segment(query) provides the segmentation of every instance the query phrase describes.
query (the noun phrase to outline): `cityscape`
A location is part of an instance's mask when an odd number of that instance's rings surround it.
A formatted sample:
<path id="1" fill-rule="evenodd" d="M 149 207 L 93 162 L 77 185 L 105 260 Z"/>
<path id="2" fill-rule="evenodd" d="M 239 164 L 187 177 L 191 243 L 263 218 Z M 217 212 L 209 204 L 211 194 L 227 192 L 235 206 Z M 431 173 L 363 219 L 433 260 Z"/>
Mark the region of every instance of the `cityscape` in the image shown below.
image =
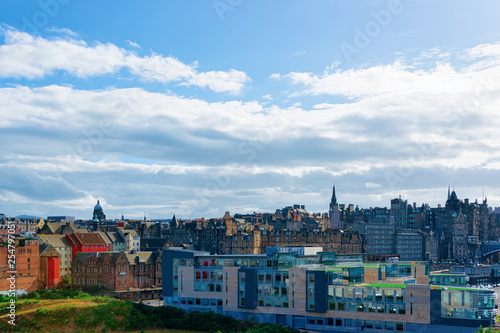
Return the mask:
<path id="1" fill-rule="evenodd" d="M 464 1 L 359 0 L 285 0 L 265 1 L 225 0 L 187 1 L 7 0 L 0 3 L 0 332 L 157 333 L 236 333 L 423 332 L 482 333 L 500 332 L 500 117 L 500 1 Z"/>
<path id="2" fill-rule="evenodd" d="M 495 303 L 497 294 L 493 286 L 500 285 L 500 208 L 489 207 L 486 198 L 480 200 L 460 199 L 455 190 L 444 191 L 446 202 L 437 206 L 410 204 L 400 196 L 391 200 L 389 207 L 360 208 L 354 204 L 340 204 L 337 197 L 337 188 L 333 186 L 328 211 L 321 213 L 309 213 L 303 204 L 295 204 L 270 212 L 246 214 L 226 212 L 223 217 L 187 219 L 175 218 L 154 220 L 107 219 L 104 208 L 98 200 L 86 219 L 76 219 L 71 216 L 50 216 L 43 218 L 8 217 L 1 213 L 2 231 L 0 290 L 10 290 L 10 271 L 16 270 L 16 290 L 29 293 L 63 286 L 105 294 L 118 299 L 175 306 L 191 311 L 212 311 L 238 318 L 285 325 L 294 328 L 316 331 L 350 331 L 361 328 L 424 332 L 451 330 L 454 325 L 465 331 L 494 325 L 498 307 Z M 16 256 L 15 269 L 8 264 L 10 239 L 15 239 Z"/>

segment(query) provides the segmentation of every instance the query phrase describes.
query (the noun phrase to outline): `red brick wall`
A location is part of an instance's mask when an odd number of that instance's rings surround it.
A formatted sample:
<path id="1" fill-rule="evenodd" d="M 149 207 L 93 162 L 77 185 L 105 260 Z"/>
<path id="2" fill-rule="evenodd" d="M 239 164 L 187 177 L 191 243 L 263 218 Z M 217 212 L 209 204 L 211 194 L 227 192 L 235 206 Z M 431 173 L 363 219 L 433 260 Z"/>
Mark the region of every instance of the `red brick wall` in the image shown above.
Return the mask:
<path id="1" fill-rule="evenodd" d="M 16 289 L 22 289 L 28 292 L 34 291 L 38 289 L 38 283 L 40 271 L 40 262 L 38 241 L 34 240 L 22 240 L 16 240 L 15 252 L 16 268 L 17 273 L 16 278 Z M 10 281 L 6 279 L 12 274 L 7 273 L 12 269 L 8 265 L 8 257 L 11 253 L 8 252 L 8 247 L 0 244 L 0 290 L 10 290 Z"/>

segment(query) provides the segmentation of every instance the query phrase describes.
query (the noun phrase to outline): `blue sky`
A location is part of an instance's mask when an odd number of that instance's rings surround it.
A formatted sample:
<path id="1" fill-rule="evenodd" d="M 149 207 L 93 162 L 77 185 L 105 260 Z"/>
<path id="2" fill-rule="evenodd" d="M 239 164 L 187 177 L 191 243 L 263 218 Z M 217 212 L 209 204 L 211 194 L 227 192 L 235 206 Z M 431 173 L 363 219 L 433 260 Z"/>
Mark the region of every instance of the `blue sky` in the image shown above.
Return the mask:
<path id="1" fill-rule="evenodd" d="M 100 199 L 109 218 L 128 217 L 170 218 L 173 214 L 183 217 L 220 217 L 226 212 L 270 211 L 296 203 L 305 204 L 309 211 L 322 212 L 328 209 L 332 183 L 336 183 L 339 202 L 365 207 L 390 205 L 390 199 L 401 195 L 411 203 L 436 205 L 445 201 L 448 184 L 454 186 L 460 198 L 481 199 L 483 188 L 491 206 L 500 206 L 500 140 L 497 111 L 500 104 L 500 24 L 496 18 L 500 5 L 497 1 L 482 1 L 481 6 L 467 1 L 243 1 L 236 0 L 119 2 L 44 0 L 38 1 L 2 1 L 0 8 L 0 211 L 8 215 L 72 215 L 88 219 L 96 199 Z"/>

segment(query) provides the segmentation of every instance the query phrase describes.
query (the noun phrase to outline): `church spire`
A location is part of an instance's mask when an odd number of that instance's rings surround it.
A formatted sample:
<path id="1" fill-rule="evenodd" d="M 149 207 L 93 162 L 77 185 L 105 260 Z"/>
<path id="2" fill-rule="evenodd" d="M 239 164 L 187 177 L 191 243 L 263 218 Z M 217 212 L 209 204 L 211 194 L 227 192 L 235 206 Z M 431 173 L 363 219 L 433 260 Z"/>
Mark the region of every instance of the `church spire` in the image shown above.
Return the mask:
<path id="1" fill-rule="evenodd" d="M 335 183 L 333 186 L 331 201 L 330 205 L 330 209 L 333 209 L 333 207 L 338 205 L 337 202 L 337 200 L 335 190 Z"/>
<path id="2" fill-rule="evenodd" d="M 450 186 L 448 186 L 448 196 L 447 200 L 450 200 Z"/>

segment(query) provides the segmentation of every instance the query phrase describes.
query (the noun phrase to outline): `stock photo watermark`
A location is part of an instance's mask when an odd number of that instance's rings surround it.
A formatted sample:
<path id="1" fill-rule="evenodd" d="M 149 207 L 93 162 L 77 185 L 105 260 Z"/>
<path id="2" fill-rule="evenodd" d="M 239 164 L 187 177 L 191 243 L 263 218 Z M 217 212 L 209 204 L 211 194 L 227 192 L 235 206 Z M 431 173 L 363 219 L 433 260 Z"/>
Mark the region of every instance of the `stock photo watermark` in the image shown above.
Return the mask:
<path id="1" fill-rule="evenodd" d="M 14 235 L 16 232 L 16 226 L 14 220 L 7 221 L 7 226 L 8 230 L 7 235 L 8 239 L 7 244 L 8 247 L 7 252 L 7 273 L 8 275 L 7 280 L 9 283 L 9 287 L 7 296 L 10 298 L 7 308 L 7 315 L 9 324 L 15 326 L 16 312 L 16 273 L 17 275 L 16 266 L 16 244 Z"/>
<path id="2" fill-rule="evenodd" d="M 227 12 L 231 12 L 243 2 L 243 0 L 213 0 L 212 4 L 220 20 L 222 21 L 224 20 L 224 16 Z"/>
<path id="3" fill-rule="evenodd" d="M 396 172 L 385 172 L 385 179 L 388 186 L 391 190 L 396 190 L 396 186 L 405 182 L 405 180 L 412 176 L 416 168 L 435 154 L 437 150 L 437 143 L 436 138 L 445 134 L 445 130 L 452 131 L 457 131 L 464 122 L 464 119 L 480 108 L 486 98 L 497 92 L 500 86 L 500 82 L 494 80 L 491 74 L 488 78 L 482 77 L 477 78 L 480 84 L 474 91 L 473 95 L 468 97 L 459 104 L 455 104 L 450 113 L 448 119 L 452 120 L 452 125 L 446 129 L 442 127 L 436 129 L 429 134 L 431 141 L 427 143 L 417 143 L 416 146 L 403 161 L 399 163 Z"/>
<path id="4" fill-rule="evenodd" d="M 41 0 L 37 2 L 40 8 L 41 9 L 37 11 L 30 17 L 23 16 L 21 20 L 23 25 L 22 28 L 23 31 L 34 33 L 38 33 L 40 29 L 48 25 L 51 19 L 58 15 L 61 8 L 61 6 L 67 5 L 71 0 Z"/>
<path id="5" fill-rule="evenodd" d="M 394 16 L 399 14 L 404 10 L 399 0 L 390 0 L 387 4 L 386 8 L 378 11 L 371 11 L 370 15 L 372 19 L 365 24 L 363 28 L 356 26 L 354 29 L 355 34 L 351 43 L 344 42 L 340 43 L 339 47 L 343 56 L 347 62 L 351 62 L 351 57 L 355 54 L 359 54 L 362 50 L 369 46 L 372 40 L 380 35 L 384 28 L 386 28 L 392 21 Z"/>
<path id="6" fill-rule="evenodd" d="M 214 197 L 218 191 L 223 191 L 228 189 L 231 181 L 230 171 L 240 169 L 244 171 L 245 166 L 243 163 L 251 163 L 255 161 L 259 153 L 265 149 L 266 143 L 271 141 L 277 136 L 276 125 L 281 125 L 285 126 L 289 124 L 289 120 L 285 116 L 283 111 L 272 115 L 267 127 L 262 129 L 255 134 L 253 138 L 242 142 L 236 147 L 236 151 L 241 161 L 231 161 L 225 164 L 222 171 L 214 173 L 208 173 L 207 180 L 202 188 L 198 188 L 194 189 L 193 197 L 188 206 L 184 209 L 184 213 L 188 213 L 193 210 L 199 211 L 208 207 L 210 203 L 210 198 Z M 241 159 L 245 160 L 242 162 Z"/>

